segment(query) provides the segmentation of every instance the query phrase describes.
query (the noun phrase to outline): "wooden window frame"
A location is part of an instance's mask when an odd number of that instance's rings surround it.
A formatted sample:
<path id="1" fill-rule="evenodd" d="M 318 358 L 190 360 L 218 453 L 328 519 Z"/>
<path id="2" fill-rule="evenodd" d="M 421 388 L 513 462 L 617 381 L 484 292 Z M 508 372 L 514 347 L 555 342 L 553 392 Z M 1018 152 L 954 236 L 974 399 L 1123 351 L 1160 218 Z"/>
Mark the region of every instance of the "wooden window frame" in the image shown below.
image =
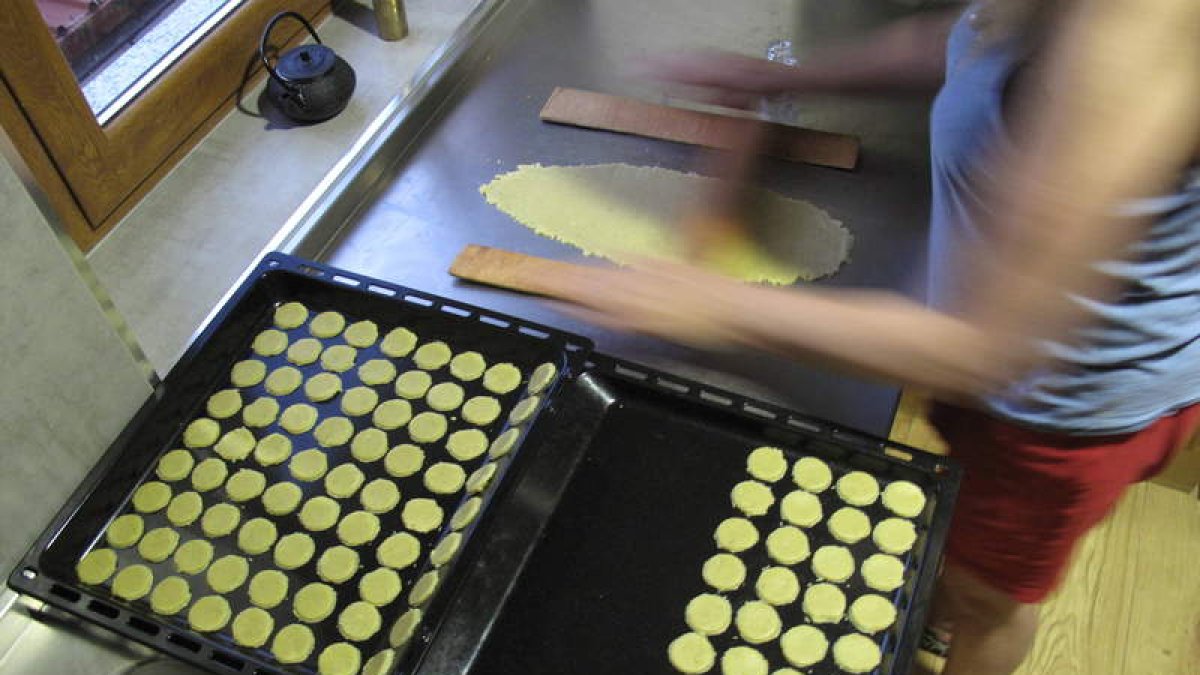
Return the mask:
<path id="1" fill-rule="evenodd" d="M 67 61 L 44 22 L 34 0 L 3 0 L 5 7 L 0 13 L 0 122 L 34 179 L 39 183 L 70 237 L 86 252 L 108 231 L 237 103 L 237 97 L 251 79 L 262 77 L 261 66 L 255 65 L 259 34 L 272 15 L 287 8 L 299 12 L 314 22 L 328 14 L 331 0 L 246 0 L 105 125 L 101 125 L 89 105 Z M 306 38 L 302 27 L 282 28 L 275 33 L 287 45 Z"/>

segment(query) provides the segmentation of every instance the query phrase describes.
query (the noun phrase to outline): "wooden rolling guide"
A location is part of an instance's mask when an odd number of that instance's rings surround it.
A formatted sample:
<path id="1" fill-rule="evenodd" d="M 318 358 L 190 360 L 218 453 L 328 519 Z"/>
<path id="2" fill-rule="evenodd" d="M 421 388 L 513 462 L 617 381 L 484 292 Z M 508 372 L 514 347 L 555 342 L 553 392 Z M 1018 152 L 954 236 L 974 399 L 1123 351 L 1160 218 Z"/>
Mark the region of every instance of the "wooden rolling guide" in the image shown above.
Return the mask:
<path id="1" fill-rule="evenodd" d="M 729 139 L 735 139 L 744 134 L 741 128 L 756 124 L 755 120 L 654 104 L 617 96 L 561 87 L 555 89 L 540 112 L 542 121 L 610 131 L 721 149 L 730 149 Z M 848 170 L 856 167 L 860 142 L 856 136 L 807 129 L 774 123 L 766 123 L 771 129 L 771 141 L 765 154 L 786 160 Z"/>
<path id="2" fill-rule="evenodd" d="M 465 247 L 454 260 L 449 271 L 453 276 L 469 281 L 536 295 L 551 297 L 561 297 L 562 290 L 585 279 L 596 270 L 588 266 L 562 262 L 479 245 L 472 244 Z"/>

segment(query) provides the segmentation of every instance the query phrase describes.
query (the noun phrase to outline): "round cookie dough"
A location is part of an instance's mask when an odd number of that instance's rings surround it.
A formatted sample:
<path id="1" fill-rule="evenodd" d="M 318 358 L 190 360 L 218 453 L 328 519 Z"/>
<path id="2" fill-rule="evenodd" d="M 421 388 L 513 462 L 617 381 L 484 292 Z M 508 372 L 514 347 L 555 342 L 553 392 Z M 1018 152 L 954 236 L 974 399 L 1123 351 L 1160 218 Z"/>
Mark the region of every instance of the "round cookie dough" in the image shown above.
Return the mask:
<path id="1" fill-rule="evenodd" d="M 244 584 L 249 575 L 249 565 L 246 558 L 236 555 L 226 555 L 215 560 L 208 569 L 206 573 L 206 580 L 209 586 L 214 592 L 222 594 L 232 592 Z"/>
<path id="2" fill-rule="evenodd" d="M 834 660 L 837 666 L 846 672 L 859 674 L 868 673 L 876 669 L 881 661 L 881 652 L 877 644 L 869 638 L 859 634 L 851 633 L 838 638 L 835 642 L 832 649 Z"/>
<path id="3" fill-rule="evenodd" d="M 308 404 L 302 403 L 295 403 L 287 407 L 282 413 L 280 419 L 280 425 L 284 430 L 293 435 L 298 435 L 309 432 L 316 424 L 318 417 L 318 412 L 316 408 Z"/>
<path id="4" fill-rule="evenodd" d="M 752 480 L 745 480 L 735 485 L 731 491 L 731 499 L 732 505 L 747 516 L 761 516 L 767 513 L 776 500 L 770 488 L 765 484 Z"/>
<path id="5" fill-rule="evenodd" d="M 81 583 L 89 585 L 99 585 L 108 580 L 116 571 L 117 559 L 116 553 L 110 549 L 102 548 L 90 550 L 76 565 L 76 574 Z"/>
<path id="6" fill-rule="evenodd" d="M 442 382 L 431 387 L 426 394 L 426 402 L 431 409 L 441 412 L 447 412 L 457 409 L 462 403 L 464 399 L 464 389 L 454 382 Z"/>
<path id="7" fill-rule="evenodd" d="M 389 475 L 399 478 L 407 477 L 415 474 L 420 471 L 424 463 L 425 455 L 423 449 L 418 446 L 410 444 L 400 444 L 390 450 L 384 460 L 384 467 Z"/>
<path id="8" fill-rule="evenodd" d="M 777 482 L 787 473 L 788 463 L 782 451 L 778 448 L 770 446 L 761 446 L 752 451 L 747 458 L 747 472 L 756 479 L 769 483 Z"/>
<path id="9" fill-rule="evenodd" d="M 890 601 L 879 595 L 873 594 L 865 594 L 855 599 L 851 604 L 849 610 L 849 618 L 856 629 L 863 633 L 872 634 L 884 630 L 894 624 L 897 614 L 895 607 Z"/>
<path id="10" fill-rule="evenodd" d="M 290 366 L 281 366 L 268 375 L 264 385 L 267 392 L 274 396 L 285 396 L 291 394 L 299 388 L 305 379 L 302 374 L 297 368 Z"/>
<path id="11" fill-rule="evenodd" d="M 242 405 L 242 398 L 240 392 L 236 389 L 226 389 L 217 392 L 210 396 L 206 404 L 206 410 L 209 416 L 215 419 L 226 419 L 231 417 L 241 409 Z"/>
<path id="12" fill-rule="evenodd" d="M 351 456 L 359 462 L 368 463 L 378 460 L 388 452 L 388 437 L 384 431 L 374 428 L 368 428 L 360 431 L 352 438 L 350 448 Z"/>
<path id="13" fill-rule="evenodd" d="M 364 486 L 359 496 L 363 509 L 371 513 L 380 514 L 388 512 L 395 508 L 398 504 L 401 496 L 398 487 L 390 480 L 383 478 L 377 478 Z"/>
<path id="14" fill-rule="evenodd" d="M 910 521 L 898 518 L 887 518 L 875 526 L 872 538 L 877 547 L 885 553 L 896 555 L 907 553 L 912 547 L 917 537 L 915 527 Z"/>
<path id="15" fill-rule="evenodd" d="M 257 517 L 246 522 L 238 532 L 238 548 L 247 554 L 254 555 L 262 554 L 271 549 L 277 539 L 277 529 L 273 522 L 265 518 Z"/>
<path id="16" fill-rule="evenodd" d="M 732 621 L 733 615 L 732 607 L 727 599 L 717 594 L 706 593 L 694 597 L 685 607 L 685 620 L 690 629 L 701 635 L 710 636 L 718 635 L 725 632 L 729 627 Z"/>
<path id="17" fill-rule="evenodd" d="M 830 532 L 835 539 L 845 544 L 854 544 L 866 538 L 871 532 L 871 524 L 867 515 L 857 508 L 849 507 L 842 507 L 833 513 L 828 520 L 827 524 Z"/>
<path id="18" fill-rule="evenodd" d="M 135 564 L 122 569 L 113 577 L 112 586 L 113 595 L 123 600 L 134 601 L 142 598 L 150 592 L 153 582 L 153 574 L 150 568 L 145 565 Z"/>
<path id="19" fill-rule="evenodd" d="M 523 424 L 531 418 L 540 406 L 541 400 L 539 396 L 529 396 L 516 404 L 513 408 L 508 419 L 510 424 L 515 425 L 519 425 Z"/>
<path id="20" fill-rule="evenodd" d="M 221 596 L 209 595 L 198 599 L 191 607 L 188 612 L 188 618 L 190 629 L 200 632 L 212 632 L 219 631 L 227 625 L 231 617 L 232 612 L 228 601 Z"/>
<path id="21" fill-rule="evenodd" d="M 288 361 L 293 364 L 301 366 L 312 364 L 318 360 L 323 349 L 323 346 L 319 340 L 312 338 L 302 338 L 289 346 L 286 356 Z"/>
<path id="22" fill-rule="evenodd" d="M 174 615 L 182 611 L 191 602 L 191 590 L 187 581 L 179 577 L 171 576 L 159 582 L 154 588 L 150 595 L 151 610 L 158 614 L 166 616 Z"/>
<path id="23" fill-rule="evenodd" d="M 340 408 L 343 414 L 353 417 L 366 415 L 374 410 L 379 402 L 379 396 L 372 387 L 358 386 L 348 390 L 343 394 L 340 404 Z"/>
<path id="24" fill-rule="evenodd" d="M 166 560 L 175 550 L 179 543 L 179 534 L 173 529 L 166 527 L 160 527 L 148 531 L 138 544 L 137 550 L 140 556 L 148 562 L 157 563 Z"/>
<path id="25" fill-rule="evenodd" d="M 203 500 L 197 492 L 187 491 L 174 496 L 166 509 L 166 515 L 169 522 L 178 527 L 184 527 L 193 523 L 201 514 L 203 510 Z"/>
<path id="26" fill-rule="evenodd" d="M 388 675 L 392 672 L 396 656 L 395 652 L 389 649 L 385 649 L 378 652 L 369 659 L 363 666 L 362 675 Z"/>
<path id="27" fill-rule="evenodd" d="M 335 311 L 325 311 L 316 315 L 309 324 L 309 330 L 312 335 L 317 338 L 328 339 L 336 336 L 341 333 L 345 326 L 345 318 L 339 313 Z"/>
<path id="28" fill-rule="evenodd" d="M 252 387 L 262 382 L 266 374 L 266 367 L 264 362 L 252 359 L 237 362 L 231 369 L 231 382 L 235 387 L 244 388 Z"/>
<path id="29" fill-rule="evenodd" d="M 451 518 L 450 525 L 453 530 L 462 530 L 474 521 L 481 509 L 482 502 L 480 498 L 476 497 L 472 497 L 459 506 Z"/>
<path id="30" fill-rule="evenodd" d="M 407 611 L 395 622 L 389 634 L 389 644 L 394 648 L 398 648 L 408 643 L 412 638 L 423 619 L 423 612 L 418 608 L 412 608 Z"/>
<path id="31" fill-rule="evenodd" d="M 387 360 L 383 359 L 372 359 L 359 366 L 357 373 L 360 380 L 364 385 L 375 386 L 386 384 L 393 381 L 396 378 L 397 370 L 394 364 Z"/>
<path id="32" fill-rule="evenodd" d="M 367 348 L 373 346 L 378 339 L 379 335 L 377 324 L 369 320 L 362 320 L 352 324 L 346 328 L 344 338 L 349 345 L 358 348 Z"/>
<path id="33" fill-rule="evenodd" d="M 297 480 L 308 482 L 318 480 L 324 476 L 328 468 L 328 459 L 325 453 L 320 450 L 312 448 L 293 455 L 289 462 L 289 474 Z"/>
<path id="34" fill-rule="evenodd" d="M 557 367 L 552 363 L 547 362 L 539 365 L 535 368 L 530 377 L 526 392 L 529 394 L 539 394 L 547 388 L 554 380 L 558 372 Z"/>
<path id="35" fill-rule="evenodd" d="M 452 494 L 462 489 L 466 476 L 465 471 L 457 464 L 446 462 L 439 462 L 427 467 L 423 477 L 423 484 L 431 492 L 437 494 Z"/>
<path id="36" fill-rule="evenodd" d="M 432 443 L 442 438 L 446 433 L 448 425 L 445 417 L 439 413 L 426 411 L 414 416 L 408 426 L 408 432 L 411 439 L 418 443 Z"/>
<path id="37" fill-rule="evenodd" d="M 502 395 L 515 390 L 520 386 L 522 375 L 520 370 L 513 363 L 499 363 L 488 368 L 484 375 L 483 384 L 484 388 L 493 394 Z"/>
<path id="38" fill-rule="evenodd" d="M 380 346 L 381 351 L 387 356 L 393 358 L 400 358 L 408 355 L 416 345 L 417 337 L 413 332 L 405 328 L 400 327 L 392 330 L 385 336 Z"/>
<path id="39" fill-rule="evenodd" d="M 805 591 L 803 601 L 803 610 L 813 623 L 836 623 L 841 621 L 845 611 L 846 601 L 844 593 L 836 586 L 826 583 L 819 583 L 809 586 Z"/>
<path id="40" fill-rule="evenodd" d="M 872 554 L 861 565 L 860 572 L 866 585 L 870 588 L 884 592 L 891 592 L 903 584 L 905 568 L 901 560 L 893 556 L 885 554 Z"/>
<path id="41" fill-rule="evenodd" d="M 454 556 L 461 545 L 462 539 L 462 535 L 458 532 L 451 532 L 440 540 L 430 553 L 430 562 L 436 567 L 441 567 L 448 563 Z"/>
<path id="42" fill-rule="evenodd" d="M 465 429 L 456 431 L 449 436 L 446 443 L 446 448 L 449 454 L 457 461 L 466 462 L 476 459 L 486 451 L 488 446 L 487 436 L 481 431 L 477 429 Z"/>
<path id="43" fill-rule="evenodd" d="M 758 578 L 755 585 L 756 593 L 760 600 L 771 605 L 779 606 L 791 604 L 796 600 L 800 592 L 800 583 L 795 573 L 784 567 L 774 566 L 763 569 Z"/>
<path id="44" fill-rule="evenodd" d="M 342 518 L 337 527 L 337 535 L 340 541 L 348 546 L 360 546 L 374 540 L 380 532 L 380 522 L 378 516 L 372 513 L 364 511 L 355 511 Z"/>
<path id="45" fill-rule="evenodd" d="M 302 532 L 292 532 L 281 537 L 275 545 L 273 553 L 273 559 L 276 566 L 284 570 L 298 569 L 307 563 L 315 553 L 316 546 L 312 537 Z"/>
<path id="46" fill-rule="evenodd" d="M 252 348 L 255 353 L 261 356 L 274 356 L 283 352 L 288 345 L 288 336 L 281 331 L 274 329 L 266 329 L 258 334 L 253 341 Z"/>
<path id="47" fill-rule="evenodd" d="M 252 469 L 243 468 L 234 473 L 225 484 L 226 493 L 233 502 L 245 502 L 255 498 L 262 494 L 266 485 L 266 478 L 264 474 Z"/>
<path id="48" fill-rule="evenodd" d="M 432 384 L 432 378 L 429 373 L 421 370 L 411 370 L 400 375 L 396 380 L 394 388 L 396 395 L 402 398 L 413 400 L 424 396 Z"/>
<path id="49" fill-rule="evenodd" d="M 841 477 L 837 482 L 836 490 L 840 498 L 848 504 L 855 506 L 867 506 L 874 503 L 878 499 L 879 493 L 878 482 L 870 475 L 861 471 L 853 471 Z"/>
<path id="50" fill-rule="evenodd" d="M 220 434 L 220 425 L 212 419 L 200 418 L 189 423 L 185 429 L 182 437 L 184 445 L 189 448 L 202 448 L 211 446 L 218 438 Z"/>
<path id="51" fill-rule="evenodd" d="M 191 575 L 200 573 L 208 567 L 214 555 L 214 548 L 210 542 L 202 539 L 195 539 L 183 543 L 176 550 L 173 557 L 175 569 L 182 573 Z"/>
<path id="52" fill-rule="evenodd" d="M 266 427 L 275 422 L 280 412 L 280 405 L 274 398 L 266 397 L 260 397 L 246 406 L 242 411 L 243 422 L 247 427 L 258 428 Z M 248 455 L 249 449 L 244 453 Z M 253 447 L 252 441 L 249 448 Z"/>
<path id="53" fill-rule="evenodd" d="M 344 546 L 333 546 L 323 551 L 317 562 L 317 569 L 318 575 L 323 581 L 334 584 L 340 584 L 352 578 L 357 572 L 360 565 L 359 554 L 352 549 Z"/>
<path id="54" fill-rule="evenodd" d="M 172 495 L 172 489 L 164 483 L 157 481 L 149 481 L 137 488 L 132 498 L 132 504 L 135 510 L 141 513 L 153 513 L 159 511 L 167 505 Z"/>
<path id="55" fill-rule="evenodd" d="M 463 381 L 473 381 L 478 379 L 483 375 L 487 365 L 486 361 L 480 353 L 473 351 L 459 353 L 450 360 L 449 369 L 452 376 Z"/>
<path id="56" fill-rule="evenodd" d="M 174 449 L 164 454 L 160 459 L 156 468 L 156 476 L 164 481 L 178 481 L 188 476 L 196 462 L 190 452 L 184 449 Z"/>
<path id="57" fill-rule="evenodd" d="M 330 529 L 336 524 L 340 514 L 340 504 L 326 496 L 316 496 L 306 501 L 300 511 L 299 518 L 302 525 L 309 531 L 324 531 Z"/>
<path id="58" fill-rule="evenodd" d="M 496 463 L 491 462 L 481 466 L 468 477 L 465 484 L 466 491 L 470 494 L 477 494 L 485 490 L 491 482 L 497 472 L 498 468 Z"/>
<path id="59" fill-rule="evenodd" d="M 291 301 L 277 306 L 274 313 L 274 322 L 275 326 L 281 329 L 286 330 L 297 328 L 302 325 L 307 321 L 309 315 L 309 311 L 301 302 Z"/>
<path id="60" fill-rule="evenodd" d="M 337 603 L 337 598 L 334 589 L 329 585 L 318 582 L 313 582 L 304 586 L 298 591 L 293 600 L 293 613 L 300 620 L 306 623 L 317 623 L 325 619 L 333 613 Z"/>
<path id="61" fill-rule="evenodd" d="M 499 416 L 502 410 L 501 406 L 498 400 L 490 396 L 474 396 L 463 404 L 461 412 L 463 419 L 469 423 L 478 426 L 485 426 L 495 421 Z"/>
<path id="62" fill-rule="evenodd" d="M 674 639 L 668 646 L 668 658 L 674 668 L 680 672 L 691 675 L 696 675 L 709 672 L 715 664 L 716 653 L 709 640 L 702 635 L 694 632 L 688 632 Z"/>
<path id="63" fill-rule="evenodd" d="M 768 663 L 765 657 L 757 650 L 751 647 L 743 646 L 734 646 L 729 649 L 721 656 L 722 675 L 768 675 Z"/>
<path id="64" fill-rule="evenodd" d="M 409 595 L 409 602 L 411 606 L 417 607 L 421 606 L 431 598 L 439 585 L 440 581 L 440 573 L 436 570 L 430 570 L 417 579 L 412 588 Z"/>
<path id="65" fill-rule="evenodd" d="M 299 505 L 303 493 L 299 486 L 289 482 L 281 482 L 268 487 L 264 492 L 261 500 L 267 513 L 274 516 L 282 516 L 293 512 Z"/>
<path id="66" fill-rule="evenodd" d="M 256 441 L 252 432 L 244 427 L 238 427 L 224 434 L 214 447 L 215 453 L 227 461 L 240 461 L 246 458 L 255 447 Z"/>
<path id="67" fill-rule="evenodd" d="M 758 542 L 759 534 L 753 523 L 745 518 L 733 517 L 722 521 L 716 529 L 714 536 L 718 548 L 734 553 L 742 552 L 752 547 Z"/>
<path id="68" fill-rule="evenodd" d="M 311 629 L 301 624 L 291 624 L 281 629 L 275 636 L 272 642 L 271 651 L 274 656 L 280 663 L 287 664 L 301 663 L 307 660 L 315 647 L 315 637 Z"/>
<path id="69" fill-rule="evenodd" d="M 382 566 L 367 573 L 361 577 L 358 586 L 360 595 L 364 601 L 377 606 L 386 606 L 397 598 L 402 589 L 402 583 L 400 577 L 394 570 Z"/>
<path id="70" fill-rule="evenodd" d="M 491 445 L 488 451 L 489 457 L 493 459 L 497 459 L 506 455 L 514 448 L 521 435 L 521 428 L 510 428 L 499 435 Z"/>
<path id="71" fill-rule="evenodd" d="M 254 575 L 249 584 L 248 595 L 250 602 L 256 606 L 266 609 L 271 609 L 279 605 L 287 596 L 289 581 L 287 575 L 277 570 L 263 570 Z"/>
<path id="72" fill-rule="evenodd" d="M 745 565 L 739 558 L 728 553 L 719 553 L 706 560 L 702 567 L 702 576 L 705 582 L 718 591 L 726 592 L 736 590 L 744 583 L 747 573 Z"/>
<path id="73" fill-rule="evenodd" d="M 257 442 L 254 452 L 255 459 L 261 466 L 274 466 L 282 463 L 290 457 L 292 450 L 292 442 L 288 437 L 278 433 L 274 433 L 264 437 Z M 284 419 L 290 410 L 297 406 L 291 406 L 284 413 Z"/>
<path id="74" fill-rule="evenodd" d="M 113 520 L 107 529 L 105 535 L 107 544 L 114 548 L 127 548 L 137 543 L 144 533 L 145 527 L 144 520 L 137 514 L 125 514 Z"/>
<path id="75" fill-rule="evenodd" d="M 305 395 L 310 401 L 317 402 L 329 401 L 342 391 L 342 380 L 336 373 L 323 372 L 315 375 L 308 379 L 304 386 Z"/>
<path id="76" fill-rule="evenodd" d="M 350 441 L 355 432 L 353 423 L 345 417 L 330 417 L 321 421 L 317 426 L 313 435 L 318 445 L 324 447 L 336 447 L 344 445 Z"/>
<path id="77" fill-rule="evenodd" d="M 412 535 L 406 532 L 400 532 L 390 536 L 381 543 L 376 552 L 377 560 L 381 566 L 396 569 L 403 569 L 413 564 L 420 555 L 420 542 Z"/>
<path id="78" fill-rule="evenodd" d="M 828 545 L 820 547 L 813 555 L 812 567 L 815 574 L 821 579 L 840 583 L 848 579 L 855 569 L 853 556 L 849 550 L 842 546 Z"/>
<path id="79" fill-rule="evenodd" d="M 243 610 L 233 619 L 232 632 L 235 643 L 241 646 L 252 648 L 262 647 L 266 643 L 274 629 L 274 620 L 269 613 L 258 607 L 251 607 Z"/>
<path id="80" fill-rule="evenodd" d="M 401 517 L 404 526 L 413 532 L 426 533 L 434 530 L 441 525 L 443 518 L 443 511 L 436 501 L 426 498 L 416 498 L 408 501 L 404 506 Z"/>
<path id="81" fill-rule="evenodd" d="M 824 461 L 814 457 L 802 457 L 793 465 L 792 476 L 794 483 L 801 488 L 813 493 L 819 493 L 829 488 L 832 482 L 832 472 Z"/>
<path id="82" fill-rule="evenodd" d="M 326 474 L 324 481 L 326 493 L 333 497 L 341 499 L 350 497 L 355 494 L 362 485 L 365 479 L 363 472 L 355 464 L 347 463 L 336 467 Z"/>
<path id="83" fill-rule="evenodd" d="M 781 502 L 780 511 L 782 518 L 789 523 L 802 527 L 811 527 L 821 520 L 823 516 L 822 507 L 819 499 L 813 494 L 803 490 L 795 490 L 786 495 Z"/>
<path id="84" fill-rule="evenodd" d="M 363 601 L 355 601 L 346 606 L 338 617 L 338 628 L 341 635 L 348 640 L 356 641 L 364 641 L 377 633 L 382 625 L 382 619 L 378 610 L 373 604 Z"/>
<path id="85" fill-rule="evenodd" d="M 436 370 L 446 365 L 452 357 L 452 351 L 444 342 L 436 341 L 424 344 L 417 348 L 413 356 L 413 363 L 422 370 Z"/>
<path id="86" fill-rule="evenodd" d="M 206 537 L 215 538 L 227 535 L 234 531 L 241 519 L 241 513 L 235 506 L 225 503 L 217 503 L 206 509 L 201 519 L 201 528 Z"/>
<path id="87" fill-rule="evenodd" d="M 408 401 L 400 399 L 391 399 L 380 404 L 374 411 L 372 415 L 372 422 L 376 428 L 388 431 L 398 429 L 412 420 L 415 424 L 417 420 L 412 416 L 412 407 Z M 423 415 L 427 416 L 436 414 L 426 412 L 416 416 L 419 418 Z M 414 435 L 413 426 L 411 423 L 409 430 L 410 435 Z"/>
<path id="88" fill-rule="evenodd" d="M 885 487 L 882 493 L 882 504 L 896 515 L 907 518 L 915 518 L 923 511 L 926 501 L 926 497 L 919 487 L 910 481 L 897 480 L 890 483 Z"/>
<path id="89" fill-rule="evenodd" d="M 798 668 L 807 668 L 824 659 L 828 650 L 828 640 L 820 629 L 810 625 L 800 625 L 792 628 L 784 633 L 780 640 L 780 647 L 785 659 L 792 665 Z"/>
<path id="90" fill-rule="evenodd" d="M 318 675 L 355 675 L 360 672 L 361 662 L 361 654 L 357 648 L 346 643 L 334 643 L 324 648 L 318 658 Z"/>
<path id="91" fill-rule="evenodd" d="M 193 470 L 191 476 L 191 483 L 194 489 L 200 492 L 205 492 L 215 489 L 223 484 L 228 474 L 227 464 L 219 458 L 210 457 L 199 462 Z"/>
<path id="92" fill-rule="evenodd" d="M 766 540 L 766 547 L 768 554 L 772 560 L 785 565 L 793 565 L 807 559 L 810 554 L 810 548 L 808 538 L 802 530 L 792 526 L 781 526 L 770 533 Z"/>

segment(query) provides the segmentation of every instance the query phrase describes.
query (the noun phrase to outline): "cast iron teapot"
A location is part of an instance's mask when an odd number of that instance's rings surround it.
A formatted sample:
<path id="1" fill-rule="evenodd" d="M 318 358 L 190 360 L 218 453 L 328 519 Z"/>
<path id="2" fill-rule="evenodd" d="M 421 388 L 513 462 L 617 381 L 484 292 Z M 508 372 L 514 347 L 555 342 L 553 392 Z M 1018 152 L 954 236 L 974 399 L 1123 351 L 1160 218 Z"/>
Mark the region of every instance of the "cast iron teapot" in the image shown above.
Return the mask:
<path id="1" fill-rule="evenodd" d="M 260 39 L 259 55 L 270 77 L 267 87 L 268 98 L 288 117 L 298 122 L 317 122 L 329 119 L 340 113 L 347 105 L 355 88 L 356 76 L 351 66 L 331 49 L 323 44 L 310 23 L 301 15 L 293 11 L 286 11 L 278 14 L 269 21 Z M 301 45 L 282 53 L 273 67 L 267 56 L 267 45 L 270 34 L 277 23 L 286 18 L 294 18 L 303 24 L 316 43 Z"/>

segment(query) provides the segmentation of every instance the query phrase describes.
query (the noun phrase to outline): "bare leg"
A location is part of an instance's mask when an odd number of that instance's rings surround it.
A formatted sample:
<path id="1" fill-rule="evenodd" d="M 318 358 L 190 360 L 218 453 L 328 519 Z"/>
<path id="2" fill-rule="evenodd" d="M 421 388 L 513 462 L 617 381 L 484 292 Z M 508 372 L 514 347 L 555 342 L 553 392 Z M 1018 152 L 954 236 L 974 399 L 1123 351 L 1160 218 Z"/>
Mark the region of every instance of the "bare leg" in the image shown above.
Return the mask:
<path id="1" fill-rule="evenodd" d="M 1039 605 L 1017 602 L 960 567 L 948 562 L 938 587 L 932 622 L 935 627 L 952 626 L 953 640 L 943 675 L 1009 675 L 1019 666 L 1032 647 L 1037 628 Z"/>

